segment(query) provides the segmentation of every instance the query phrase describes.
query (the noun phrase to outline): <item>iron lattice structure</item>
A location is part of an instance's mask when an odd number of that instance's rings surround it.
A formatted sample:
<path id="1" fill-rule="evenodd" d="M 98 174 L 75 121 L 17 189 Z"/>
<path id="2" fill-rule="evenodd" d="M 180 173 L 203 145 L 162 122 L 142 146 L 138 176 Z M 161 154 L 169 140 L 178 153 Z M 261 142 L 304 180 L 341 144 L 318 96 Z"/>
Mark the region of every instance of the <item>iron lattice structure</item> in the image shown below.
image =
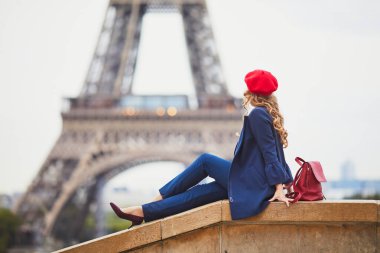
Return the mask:
<path id="1" fill-rule="evenodd" d="M 25 218 L 24 228 L 32 234 L 32 241 L 38 244 L 43 242 L 43 238 L 49 236 L 62 240 L 67 244 L 95 237 L 94 231 L 83 231 L 83 223 L 89 212 L 95 212 L 98 207 L 95 203 L 99 192 L 108 180 L 123 171 L 139 164 L 165 160 L 176 161 L 189 165 L 198 154 L 207 151 L 232 160 L 233 148 L 237 141 L 236 132 L 241 129 L 241 100 L 232 97 L 227 90 L 210 23 L 205 0 L 160 1 L 138 0 L 112 0 L 109 4 L 97 46 L 83 87 L 78 97 L 69 99 L 69 108 L 62 112 L 63 125 L 61 134 L 27 191 L 15 207 L 17 213 Z M 182 16 L 190 63 L 198 104 L 197 109 L 190 109 L 185 96 L 137 96 L 132 93 L 133 78 L 136 62 L 143 18 L 144 14 L 151 11 L 178 11 Z M 158 100 L 159 107 L 153 108 L 144 107 L 146 101 Z M 178 106 L 170 106 L 172 102 Z"/>

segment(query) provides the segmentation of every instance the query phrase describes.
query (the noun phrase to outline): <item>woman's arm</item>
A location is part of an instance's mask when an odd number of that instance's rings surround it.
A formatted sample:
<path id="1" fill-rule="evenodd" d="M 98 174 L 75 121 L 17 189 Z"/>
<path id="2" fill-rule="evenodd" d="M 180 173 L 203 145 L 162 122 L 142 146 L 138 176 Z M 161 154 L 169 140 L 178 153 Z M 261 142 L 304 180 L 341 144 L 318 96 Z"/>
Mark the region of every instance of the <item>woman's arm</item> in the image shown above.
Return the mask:
<path id="1" fill-rule="evenodd" d="M 286 169 L 280 162 L 278 157 L 276 145 L 272 129 L 273 123 L 270 115 L 264 109 L 260 108 L 256 108 L 250 113 L 249 118 L 249 125 L 253 134 L 254 139 L 257 143 L 258 147 L 261 152 L 264 159 L 265 165 L 265 173 L 269 184 L 274 186 L 278 184 L 286 184 L 291 182 L 292 180 L 286 171 Z"/>
<path id="2" fill-rule="evenodd" d="M 285 168 L 280 162 L 278 158 L 277 150 L 276 145 L 273 134 L 272 127 L 272 119 L 266 112 L 258 108 L 251 112 L 249 116 L 250 126 L 256 142 L 263 156 L 265 164 L 265 172 L 267 180 L 270 185 L 275 186 L 276 190 L 273 196 L 269 201 L 279 200 L 285 202 L 288 207 L 290 199 L 285 196 L 283 192 L 283 184 L 289 184 L 292 180 L 287 173 Z"/>

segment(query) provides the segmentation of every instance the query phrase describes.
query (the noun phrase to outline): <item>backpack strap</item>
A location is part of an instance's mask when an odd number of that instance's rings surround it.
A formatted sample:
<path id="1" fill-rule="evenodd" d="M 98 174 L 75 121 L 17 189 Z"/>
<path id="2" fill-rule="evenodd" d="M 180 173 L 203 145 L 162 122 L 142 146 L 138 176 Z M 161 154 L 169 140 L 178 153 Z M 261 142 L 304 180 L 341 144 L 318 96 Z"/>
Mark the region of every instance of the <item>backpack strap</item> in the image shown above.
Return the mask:
<path id="1" fill-rule="evenodd" d="M 296 157 L 295 160 L 301 167 L 298 170 L 295 176 L 293 181 L 289 187 L 292 186 L 294 190 L 294 186 L 298 181 L 300 177 L 300 174 L 303 169 L 303 165 L 305 162 L 302 158 L 298 157 Z M 293 200 L 289 202 L 294 203 L 296 203 L 302 196 L 303 195 L 299 192 L 291 192 L 284 195 L 288 198 L 294 199 Z"/>
<path id="2" fill-rule="evenodd" d="M 306 161 L 299 157 L 296 157 L 295 160 L 300 166 L 304 166 L 303 165 L 305 162 Z"/>
<path id="3" fill-rule="evenodd" d="M 303 195 L 299 192 L 293 192 L 285 194 L 286 197 L 291 199 L 293 200 L 288 202 L 292 203 L 296 203 L 302 196 Z"/>

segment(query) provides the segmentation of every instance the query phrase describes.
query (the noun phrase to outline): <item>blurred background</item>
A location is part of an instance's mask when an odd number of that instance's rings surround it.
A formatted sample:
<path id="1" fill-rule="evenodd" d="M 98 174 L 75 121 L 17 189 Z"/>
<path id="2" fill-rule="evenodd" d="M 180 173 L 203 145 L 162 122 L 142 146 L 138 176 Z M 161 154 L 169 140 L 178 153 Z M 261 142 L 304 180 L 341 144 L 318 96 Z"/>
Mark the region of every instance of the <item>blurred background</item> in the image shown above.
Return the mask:
<path id="1" fill-rule="evenodd" d="M 380 79 L 379 75 L 380 55 L 380 2 L 372 0 L 296 1 L 254 0 L 206 0 L 207 8 L 226 85 L 230 94 L 236 98 L 241 98 L 245 89 L 244 76 L 248 71 L 259 68 L 271 71 L 279 80 L 279 88 L 276 92 L 289 136 L 289 147 L 284 150 L 287 161 L 294 174 L 299 168 L 294 159 L 297 155 L 307 160 L 317 160 L 321 162 L 328 182 L 323 184 L 326 199 L 361 198 L 379 199 L 380 185 L 379 154 L 380 130 Z M 64 97 L 76 97 L 80 94 L 95 50 L 109 1 L 105 0 L 28 1 L 22 0 L 0 0 L 0 172 L 0 202 L 2 219 L 9 221 L 12 214 L 8 213 L 31 184 L 62 131 L 61 111 L 66 111 Z M 153 12 L 144 14 L 133 83 L 133 93 L 137 95 L 163 95 L 186 94 L 191 98 L 196 96 L 181 14 L 175 12 Z M 101 192 L 108 233 L 128 227 L 128 223 L 115 219 L 109 211 L 108 200 L 112 199 L 127 206 L 148 202 L 158 194 L 158 189 L 186 167 L 183 163 L 168 160 L 152 162 L 134 166 L 109 180 Z M 17 243 L 16 232 L 11 229 L 22 223 L 15 216 L 8 227 L 13 238 L 9 240 L 9 245 Z M 89 228 L 95 228 L 94 220 L 89 219 L 85 222 Z M 236 142 L 232 141 L 229 148 L 231 156 Z M 206 178 L 202 183 L 211 182 L 213 178 Z"/>

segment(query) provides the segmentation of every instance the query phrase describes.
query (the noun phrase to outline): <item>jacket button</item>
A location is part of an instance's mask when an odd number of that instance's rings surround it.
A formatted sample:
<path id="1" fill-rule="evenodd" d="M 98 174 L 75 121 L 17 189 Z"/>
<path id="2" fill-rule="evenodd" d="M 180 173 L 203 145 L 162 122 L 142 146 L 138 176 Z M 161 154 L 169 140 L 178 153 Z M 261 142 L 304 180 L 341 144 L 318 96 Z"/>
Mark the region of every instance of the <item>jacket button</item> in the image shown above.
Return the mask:
<path id="1" fill-rule="evenodd" d="M 233 198 L 231 196 L 230 198 L 230 202 L 233 202 Z"/>

